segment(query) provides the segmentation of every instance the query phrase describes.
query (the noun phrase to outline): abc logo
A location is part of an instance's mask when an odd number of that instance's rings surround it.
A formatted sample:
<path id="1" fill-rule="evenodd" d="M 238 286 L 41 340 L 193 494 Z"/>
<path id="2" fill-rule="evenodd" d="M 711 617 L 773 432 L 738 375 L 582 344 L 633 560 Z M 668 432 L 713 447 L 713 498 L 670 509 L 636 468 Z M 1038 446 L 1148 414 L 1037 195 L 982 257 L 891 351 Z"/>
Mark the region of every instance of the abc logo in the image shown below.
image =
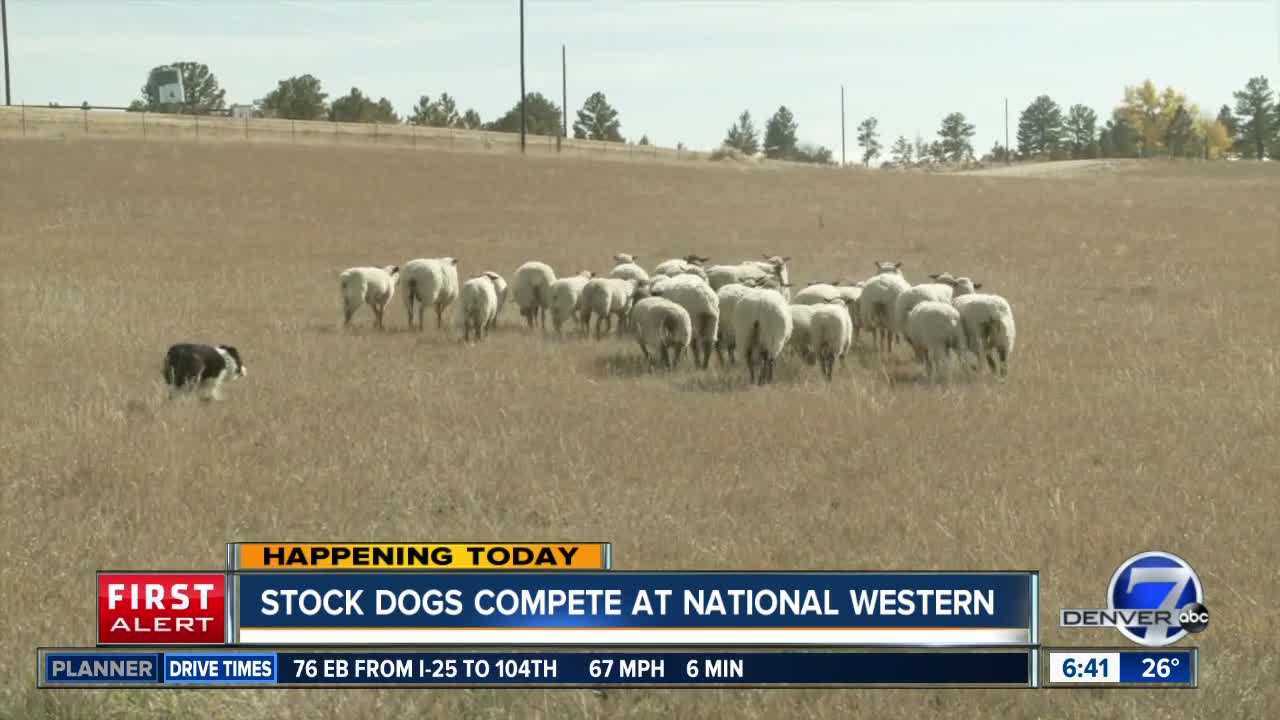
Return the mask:
<path id="1" fill-rule="evenodd" d="M 1190 633 L 1197 633 L 1202 632 L 1208 627 L 1210 616 L 1206 606 L 1198 602 L 1189 604 L 1180 610 L 1177 619 L 1182 629 Z"/>
<path id="2" fill-rule="evenodd" d="M 1119 627 L 1120 632 L 1128 639 L 1140 645 L 1158 647 L 1173 644 L 1190 633 L 1205 631 L 1209 622 L 1209 612 L 1203 603 L 1203 589 L 1198 575 L 1184 559 L 1167 552 L 1154 551 L 1137 554 L 1122 563 L 1113 576 L 1108 589 L 1109 610 L 1150 611 L 1146 619 L 1136 621 L 1144 624 Z"/>

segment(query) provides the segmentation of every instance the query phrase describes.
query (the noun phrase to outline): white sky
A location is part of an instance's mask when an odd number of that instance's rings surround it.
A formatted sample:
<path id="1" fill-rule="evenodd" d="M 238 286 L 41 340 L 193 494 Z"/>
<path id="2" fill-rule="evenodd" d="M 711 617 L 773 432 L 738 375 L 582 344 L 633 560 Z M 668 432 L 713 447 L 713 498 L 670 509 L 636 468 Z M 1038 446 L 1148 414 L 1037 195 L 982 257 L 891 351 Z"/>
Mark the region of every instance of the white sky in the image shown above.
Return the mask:
<path id="1" fill-rule="evenodd" d="M 1106 117 L 1126 86 L 1149 78 L 1185 91 L 1202 109 L 1215 111 L 1251 76 L 1263 74 L 1280 86 L 1280 0 L 1232 0 L 1137 2 L 1102 0 L 912 1 L 526 0 L 527 87 L 560 101 L 560 44 L 568 45 L 570 121 L 588 94 L 601 89 L 619 112 L 624 136 L 704 149 L 716 146 L 741 109 L 750 109 L 759 126 L 782 103 L 793 109 L 802 139 L 840 150 L 839 85 L 846 85 L 848 158 L 856 157 L 854 126 L 867 115 L 878 116 L 884 145 L 900 134 L 933 138 L 943 114 L 960 110 L 978 127 L 974 145 L 980 154 L 1004 136 L 1004 97 L 1009 98 L 1010 122 L 1038 94 L 1047 93 L 1065 107 L 1082 102 Z M 14 102 L 123 105 L 138 97 L 150 67 L 181 59 L 208 63 L 227 91 L 227 103 L 249 102 L 268 93 L 280 78 L 308 72 L 320 78 L 331 99 L 358 85 L 367 95 L 388 97 L 403 116 L 421 94 L 449 93 L 489 121 L 519 100 L 518 1 L 509 0 L 7 0 Z"/>

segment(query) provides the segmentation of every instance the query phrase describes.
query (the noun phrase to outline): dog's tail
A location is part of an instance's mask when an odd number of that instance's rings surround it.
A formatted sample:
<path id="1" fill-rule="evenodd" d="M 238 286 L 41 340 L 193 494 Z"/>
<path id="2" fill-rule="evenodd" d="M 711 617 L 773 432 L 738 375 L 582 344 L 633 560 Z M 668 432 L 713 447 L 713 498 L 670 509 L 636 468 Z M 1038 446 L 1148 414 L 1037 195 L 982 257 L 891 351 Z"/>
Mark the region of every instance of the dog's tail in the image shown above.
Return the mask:
<path id="1" fill-rule="evenodd" d="M 172 386 L 176 386 L 176 373 L 174 365 L 174 354 L 171 349 L 165 356 L 162 371 L 165 382 Z"/>

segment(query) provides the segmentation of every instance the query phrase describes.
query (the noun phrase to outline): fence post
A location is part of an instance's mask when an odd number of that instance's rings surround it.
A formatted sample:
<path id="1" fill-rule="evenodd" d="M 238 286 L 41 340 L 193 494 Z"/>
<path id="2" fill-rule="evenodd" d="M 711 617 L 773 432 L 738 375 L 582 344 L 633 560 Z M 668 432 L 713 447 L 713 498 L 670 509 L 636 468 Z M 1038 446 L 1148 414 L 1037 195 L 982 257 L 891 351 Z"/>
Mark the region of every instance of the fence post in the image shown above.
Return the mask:
<path id="1" fill-rule="evenodd" d="M 84 131 L 85 135 L 88 135 L 88 123 L 87 114 L 88 110 L 83 108 L 82 109 L 84 125 Z"/>
<path id="2" fill-rule="evenodd" d="M 144 140 L 147 138 L 146 113 L 145 110 L 141 112 L 142 128 L 142 133 Z"/>
<path id="3" fill-rule="evenodd" d="M 21 119 L 22 137 L 26 135 L 25 109 L 25 102 L 21 106 Z"/>
<path id="4" fill-rule="evenodd" d="M 195 139 L 198 143 L 199 137 L 199 118 L 198 114 L 193 113 L 195 132 Z"/>
<path id="5" fill-rule="evenodd" d="M 296 144 L 296 120 L 291 118 L 291 143 Z"/>
<path id="6" fill-rule="evenodd" d="M 244 134 L 247 141 L 249 134 L 249 118 L 247 114 L 244 119 Z"/>
<path id="7" fill-rule="evenodd" d="M 373 140 L 375 145 L 378 144 L 378 135 L 379 123 L 375 120 L 374 125 Z"/>
<path id="8" fill-rule="evenodd" d="M 416 124 L 411 124 L 412 146 L 416 148 Z"/>

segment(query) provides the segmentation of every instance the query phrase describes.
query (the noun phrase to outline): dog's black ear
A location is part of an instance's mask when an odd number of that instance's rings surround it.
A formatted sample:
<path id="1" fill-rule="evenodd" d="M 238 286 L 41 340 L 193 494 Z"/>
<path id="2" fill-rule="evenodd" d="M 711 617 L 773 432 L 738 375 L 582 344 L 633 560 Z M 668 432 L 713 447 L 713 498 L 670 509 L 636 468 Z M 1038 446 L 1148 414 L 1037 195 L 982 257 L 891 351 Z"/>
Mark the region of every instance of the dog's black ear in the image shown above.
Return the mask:
<path id="1" fill-rule="evenodd" d="M 240 356 L 236 347 L 229 345 L 222 345 L 218 346 L 234 358 L 239 359 Z"/>

